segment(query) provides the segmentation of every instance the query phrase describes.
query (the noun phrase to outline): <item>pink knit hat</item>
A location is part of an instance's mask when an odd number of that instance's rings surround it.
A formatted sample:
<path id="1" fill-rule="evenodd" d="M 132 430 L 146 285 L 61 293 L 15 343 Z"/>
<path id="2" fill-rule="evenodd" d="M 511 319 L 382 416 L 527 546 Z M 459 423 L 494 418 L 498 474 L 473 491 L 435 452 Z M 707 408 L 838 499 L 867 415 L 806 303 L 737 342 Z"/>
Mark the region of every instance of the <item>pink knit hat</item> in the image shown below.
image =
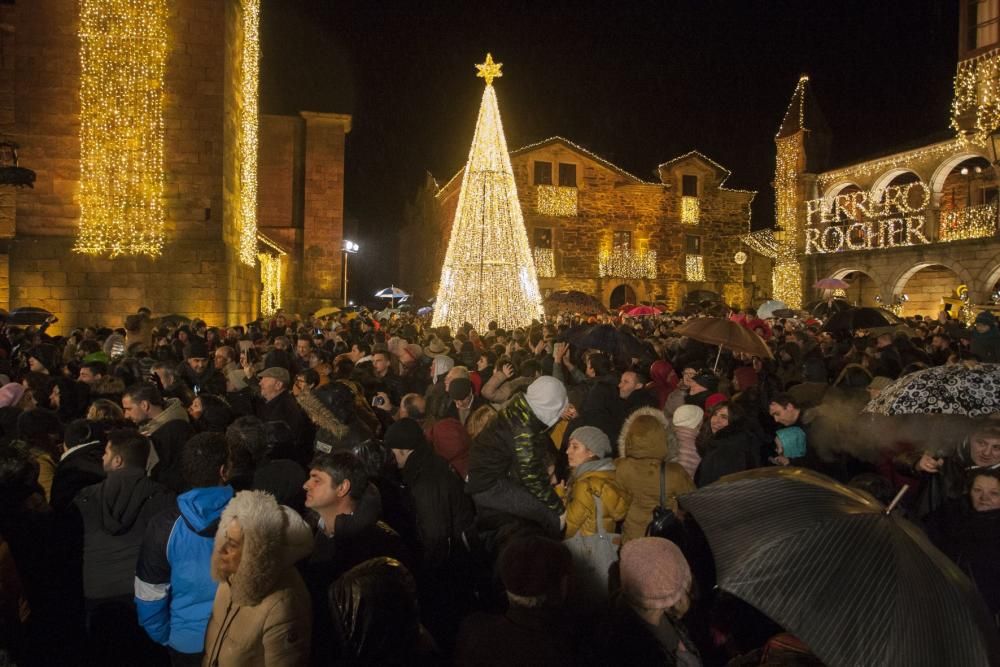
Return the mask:
<path id="1" fill-rule="evenodd" d="M 622 590 L 632 604 L 646 609 L 669 608 L 678 603 L 691 585 L 692 577 L 689 565 L 679 548 L 671 541 L 656 537 L 645 537 L 629 541 L 622 547 L 620 555 L 620 574 Z"/>
<path id="2" fill-rule="evenodd" d="M 15 406 L 19 403 L 25 392 L 25 388 L 19 383 L 10 382 L 0 387 L 0 407 L 8 407 Z"/>

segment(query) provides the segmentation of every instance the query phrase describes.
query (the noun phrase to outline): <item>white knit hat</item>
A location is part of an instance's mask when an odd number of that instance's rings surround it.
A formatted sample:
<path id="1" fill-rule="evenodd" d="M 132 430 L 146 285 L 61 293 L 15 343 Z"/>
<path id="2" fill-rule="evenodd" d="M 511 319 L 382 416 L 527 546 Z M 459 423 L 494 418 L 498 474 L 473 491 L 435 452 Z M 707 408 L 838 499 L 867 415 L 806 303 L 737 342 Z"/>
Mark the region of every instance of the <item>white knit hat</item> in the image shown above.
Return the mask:
<path id="1" fill-rule="evenodd" d="M 526 399 L 532 411 L 539 420 L 549 427 L 557 423 L 568 402 L 566 389 L 562 382 L 551 376 L 541 376 L 530 384 L 526 392 Z"/>
<path id="2" fill-rule="evenodd" d="M 704 413 L 703 409 L 695 405 L 684 404 L 676 409 L 673 416 L 673 424 L 676 426 L 697 429 L 701 426 L 704 417 Z"/>

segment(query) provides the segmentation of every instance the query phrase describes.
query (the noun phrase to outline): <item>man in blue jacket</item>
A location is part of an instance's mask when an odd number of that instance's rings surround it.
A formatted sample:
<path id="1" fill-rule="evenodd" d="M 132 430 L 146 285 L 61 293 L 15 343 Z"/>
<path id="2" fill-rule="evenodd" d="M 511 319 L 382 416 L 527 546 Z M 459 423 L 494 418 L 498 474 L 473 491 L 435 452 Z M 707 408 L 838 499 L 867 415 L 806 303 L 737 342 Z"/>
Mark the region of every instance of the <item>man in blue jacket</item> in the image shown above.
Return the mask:
<path id="1" fill-rule="evenodd" d="M 182 471 L 191 490 L 177 497 L 177 506 L 158 515 L 151 520 L 144 537 L 136 569 L 135 600 L 140 623 L 153 640 L 168 647 L 173 665 L 200 665 L 204 648 L 204 638 L 217 587 L 210 574 L 210 564 L 215 534 L 222 511 L 234 494 L 233 488 L 225 484 L 224 475 L 227 458 L 227 445 L 224 434 L 202 432 L 185 443 L 181 459 Z"/>

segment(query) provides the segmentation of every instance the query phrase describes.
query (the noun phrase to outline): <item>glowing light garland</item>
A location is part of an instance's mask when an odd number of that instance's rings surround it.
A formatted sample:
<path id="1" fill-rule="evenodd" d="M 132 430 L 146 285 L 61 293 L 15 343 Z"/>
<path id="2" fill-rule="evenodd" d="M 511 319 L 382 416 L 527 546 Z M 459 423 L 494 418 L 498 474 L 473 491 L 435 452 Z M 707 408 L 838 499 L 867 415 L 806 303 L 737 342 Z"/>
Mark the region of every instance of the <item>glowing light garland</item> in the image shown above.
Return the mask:
<path id="1" fill-rule="evenodd" d="M 109 254 L 112 258 L 124 255 L 160 255 L 164 243 L 163 170 L 164 136 L 163 109 L 164 74 L 167 51 L 167 0 L 80 0 L 81 105 L 80 152 L 80 229 L 73 251 L 86 254 Z"/>
<path id="2" fill-rule="evenodd" d="M 691 196 L 681 196 L 681 221 L 683 224 L 698 225 L 700 216 L 700 207 L 698 198 Z"/>
<path id="3" fill-rule="evenodd" d="M 239 258 L 245 265 L 254 266 L 257 255 L 257 168 L 259 109 L 259 65 L 260 53 L 259 34 L 260 0 L 242 0 L 242 21 L 243 37 L 240 67 L 240 89 L 242 100 L 239 123 L 239 169 L 240 185 L 238 222 L 239 238 Z"/>
<path id="4" fill-rule="evenodd" d="M 820 187 L 824 188 L 839 181 L 847 181 L 869 176 L 881 174 L 891 169 L 909 165 L 915 162 L 929 158 L 935 158 L 954 153 L 964 150 L 968 142 L 963 140 L 957 139 L 915 150 L 909 151 L 831 171 L 825 172 L 819 175 L 817 181 Z"/>
<path id="5" fill-rule="evenodd" d="M 777 248 L 776 263 L 771 276 L 775 299 L 783 301 L 790 308 L 797 309 L 802 307 L 802 282 L 800 265 L 797 256 L 798 225 L 797 220 L 797 193 L 798 165 L 804 151 L 802 131 L 794 135 L 776 140 L 777 152 L 775 181 L 776 201 L 776 221 L 779 232 L 776 236 Z M 800 80 L 799 87 L 804 86 L 804 80 Z"/>
<path id="6" fill-rule="evenodd" d="M 766 257 L 773 259 L 777 257 L 778 253 L 778 244 L 771 229 L 761 229 L 741 236 L 741 241 L 755 252 Z"/>
<path id="7" fill-rule="evenodd" d="M 559 216 L 578 216 L 578 189 L 574 187 L 539 185 L 536 189 L 536 199 L 537 212 L 542 215 Z"/>
<path id="8" fill-rule="evenodd" d="M 965 60 L 959 63 L 954 83 L 955 92 L 952 104 L 951 127 L 960 135 L 960 139 L 983 145 L 989 141 L 989 135 L 1000 126 L 1000 49 L 995 49 L 976 57 Z M 974 123 L 963 123 L 969 116 L 973 117 Z"/>
<path id="9" fill-rule="evenodd" d="M 555 277 L 554 252 L 551 248 L 533 247 L 533 257 L 537 278 L 550 278 Z"/>
<path id="10" fill-rule="evenodd" d="M 690 282 L 701 282 L 705 281 L 705 274 L 703 256 L 699 255 L 686 255 L 685 262 L 686 276 L 686 280 Z"/>
<path id="11" fill-rule="evenodd" d="M 947 211 L 942 211 L 939 226 L 938 241 L 947 242 L 959 240 L 991 237 L 996 233 L 997 223 L 997 207 L 995 203 L 982 205 Z"/>
<path id="12" fill-rule="evenodd" d="M 543 314 L 536 273 L 519 202 L 495 92 L 492 81 L 501 76 L 500 65 L 487 53 L 486 62 L 476 66 L 486 83 L 469 157 L 463 176 L 455 217 L 440 280 L 432 326 L 448 326 L 455 330 L 468 321 L 479 331 L 486 331 L 489 321 L 496 321 L 501 328 L 508 329 L 528 325 Z"/>
<path id="13" fill-rule="evenodd" d="M 260 299 L 261 315 L 267 317 L 273 315 L 281 308 L 282 302 L 281 294 L 282 286 L 282 255 L 274 255 L 267 253 L 260 253 L 258 257 L 260 264 L 262 287 Z"/>
<path id="14" fill-rule="evenodd" d="M 599 255 L 599 276 L 604 277 L 613 277 L 631 279 L 656 279 L 658 274 L 657 269 L 657 252 L 652 250 L 642 251 L 634 251 L 622 249 L 615 249 L 610 251 L 602 251 Z"/>

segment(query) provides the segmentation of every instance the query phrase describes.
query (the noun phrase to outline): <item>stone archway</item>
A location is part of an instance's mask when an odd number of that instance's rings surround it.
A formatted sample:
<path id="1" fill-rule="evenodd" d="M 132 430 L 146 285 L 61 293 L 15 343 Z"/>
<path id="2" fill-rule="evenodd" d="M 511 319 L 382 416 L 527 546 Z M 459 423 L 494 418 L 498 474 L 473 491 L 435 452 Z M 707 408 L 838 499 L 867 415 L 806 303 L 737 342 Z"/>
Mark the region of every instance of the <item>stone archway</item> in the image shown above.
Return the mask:
<path id="1" fill-rule="evenodd" d="M 627 284 L 622 283 L 612 289 L 608 298 L 609 308 L 615 309 L 626 303 L 636 304 L 638 298 L 634 289 Z"/>
<path id="2" fill-rule="evenodd" d="M 831 207 L 834 199 L 845 190 L 852 187 L 858 190 L 864 190 L 855 181 L 845 180 L 836 183 L 825 190 L 822 196 L 824 200 L 824 208 L 828 211 Z"/>
<path id="3" fill-rule="evenodd" d="M 847 301 L 853 305 L 874 307 L 878 305 L 876 297 L 880 295 L 882 286 L 877 275 L 871 270 L 858 266 L 842 267 L 830 273 L 826 277 L 844 279 L 851 285 L 846 291 Z"/>
<path id="4" fill-rule="evenodd" d="M 870 190 L 872 201 L 880 201 L 886 188 L 896 179 L 906 174 L 913 174 L 920 181 L 920 175 L 912 169 L 904 168 L 894 168 L 884 173 L 875 179 Z"/>
<path id="5" fill-rule="evenodd" d="M 956 167 L 963 162 L 976 158 L 981 158 L 992 164 L 992 160 L 982 151 L 965 151 L 949 157 L 938 165 L 934 170 L 928 183 L 933 194 L 938 195 L 943 191 L 947 178 Z"/>
<path id="6" fill-rule="evenodd" d="M 941 298 L 952 296 L 959 283 L 969 285 L 968 272 L 952 263 L 946 264 L 927 260 L 910 267 L 898 273 L 892 282 L 892 299 L 904 295 L 908 298 L 904 305 L 904 314 L 912 315 L 936 316 L 940 310 Z"/>

